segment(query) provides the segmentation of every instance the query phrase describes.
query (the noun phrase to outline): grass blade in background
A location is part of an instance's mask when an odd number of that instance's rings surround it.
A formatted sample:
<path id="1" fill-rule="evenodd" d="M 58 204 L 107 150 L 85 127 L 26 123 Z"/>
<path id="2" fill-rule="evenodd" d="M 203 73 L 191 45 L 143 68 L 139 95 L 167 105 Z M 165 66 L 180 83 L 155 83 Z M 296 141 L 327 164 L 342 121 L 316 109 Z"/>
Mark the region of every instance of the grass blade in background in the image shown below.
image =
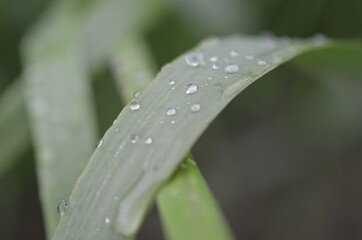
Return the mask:
<path id="1" fill-rule="evenodd" d="M 164 223 L 164 230 L 171 239 L 232 239 L 231 234 L 216 203 L 208 189 L 207 185 L 197 167 L 194 163 L 189 155 L 185 163 L 186 168 L 178 169 L 175 174 L 172 181 L 166 183 L 158 197 L 157 203 L 162 212 L 161 217 Z M 112 64 L 116 77 L 116 84 L 118 85 L 120 94 L 127 102 L 133 97 L 133 93 L 138 92 L 144 89 L 148 83 L 152 80 L 155 68 L 152 63 L 149 51 L 145 45 L 140 39 L 135 37 L 126 41 L 122 41 L 118 50 L 114 56 Z M 198 198 L 190 202 L 188 198 L 191 193 Z M 176 191 L 179 194 L 175 197 L 173 193 Z M 195 215 L 191 212 L 198 208 Z M 184 183 L 189 183 L 185 188 Z"/>
<path id="2" fill-rule="evenodd" d="M 25 61 L 25 71 L 24 75 L 26 96 L 26 101 L 29 112 L 31 128 L 36 152 L 38 180 L 45 219 L 47 235 L 50 239 L 53 234 L 60 217 L 56 211 L 58 202 L 67 200 L 76 181 L 86 164 L 95 146 L 96 138 L 96 127 L 90 84 L 87 77 L 80 52 L 78 35 L 73 32 L 77 29 L 75 19 L 68 15 L 69 14 L 60 15 L 53 21 L 45 18 L 40 26 L 26 40 L 23 54 Z"/>
<path id="3" fill-rule="evenodd" d="M 204 43 L 192 53 L 177 59 L 161 71 L 134 102 L 124 108 L 112 126 L 105 135 L 76 184 L 71 196 L 67 213 L 61 220 L 56 232 L 55 239 L 119 239 L 123 236 L 130 238 L 136 233 L 151 202 L 162 185 L 167 181 L 196 140 L 218 114 L 237 94 L 254 81 L 280 64 L 301 53 L 319 46 L 321 42 L 296 40 L 240 37 L 231 37 L 220 40 L 211 40 Z"/>
<path id="4" fill-rule="evenodd" d="M 232 235 L 226 223 L 223 218 L 220 210 L 200 172 L 191 156 L 189 156 L 180 167 L 172 178 L 161 190 L 157 197 L 157 201 L 158 207 L 162 221 L 163 228 L 168 239 L 173 240 L 182 240 L 186 239 L 191 240 L 206 239 L 210 240 L 229 239 L 233 239 Z"/>
<path id="5" fill-rule="evenodd" d="M 23 85 L 21 81 L 17 80 L 11 84 L 1 96 L 0 101 L 0 171 L 0 178 L 15 162 L 18 157 L 26 148 L 30 146 L 30 138 L 29 134 L 27 118 L 24 104 L 23 93 Z"/>

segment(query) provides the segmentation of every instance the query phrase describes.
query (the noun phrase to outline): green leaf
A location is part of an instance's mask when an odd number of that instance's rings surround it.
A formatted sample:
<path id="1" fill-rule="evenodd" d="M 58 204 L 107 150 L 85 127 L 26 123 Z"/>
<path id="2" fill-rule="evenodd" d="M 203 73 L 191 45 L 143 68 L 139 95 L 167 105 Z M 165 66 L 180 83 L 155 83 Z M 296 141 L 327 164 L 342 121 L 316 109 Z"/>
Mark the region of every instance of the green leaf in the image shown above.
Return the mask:
<path id="1" fill-rule="evenodd" d="M 190 155 L 182 166 L 188 166 L 188 167 L 177 170 L 172 181 L 166 183 L 158 197 L 157 203 L 162 212 L 161 217 L 165 224 L 163 225 L 166 233 L 172 239 L 232 239 L 231 234 L 215 201 L 209 191 L 206 184 L 196 166 Z M 139 37 L 133 37 L 125 41 L 120 42 L 119 48 L 115 53 L 113 59 L 112 64 L 116 77 L 116 82 L 119 87 L 119 91 L 121 95 L 127 101 L 132 98 L 134 92 L 138 93 L 151 81 L 155 67 L 153 66 L 148 48 Z M 188 195 L 195 195 L 198 199 L 189 202 Z M 172 198 L 175 191 L 179 193 L 176 200 Z M 191 220 L 196 216 L 198 224 L 196 225 Z M 199 208 L 199 211 L 194 212 L 195 216 L 190 210 L 194 210 L 194 208 Z M 185 223 L 190 222 L 187 227 L 179 222 Z M 201 226 L 205 228 L 192 227 L 190 226 Z M 190 183 L 185 187 L 183 183 Z M 194 206 L 190 208 L 190 202 Z"/>
<path id="2" fill-rule="evenodd" d="M 162 185 L 167 181 L 196 140 L 223 108 L 239 93 L 254 81 L 287 60 L 305 51 L 310 50 L 324 44 L 323 42 L 310 40 L 271 39 L 242 37 L 230 37 L 220 40 L 209 40 L 200 45 L 196 50 L 198 54 L 188 55 L 192 61 L 199 60 L 198 64 L 185 64 L 185 56 L 182 56 L 163 69 L 147 87 L 139 97 L 132 100 L 140 105 L 139 109 L 133 111 L 128 104 L 122 111 L 112 126 L 106 133 L 102 141 L 91 158 L 85 170 L 78 180 L 70 198 L 68 211 L 61 220 L 55 235 L 55 239 L 130 239 L 135 235 L 155 195 Z M 198 91 L 192 94 L 185 94 L 185 88 L 190 84 L 196 84 Z M 213 56 L 218 56 L 218 63 L 219 69 L 214 70 L 208 59 Z M 238 71 L 231 73 L 237 67 L 231 66 L 227 74 L 223 69 L 230 63 L 238 64 Z M 149 137 L 153 139 L 151 144 L 146 144 L 145 139 Z M 200 110 L 196 111 L 195 103 L 200 105 Z M 230 55 L 231 50 L 238 51 Z M 198 65 L 193 67 L 189 65 Z"/>
<path id="3" fill-rule="evenodd" d="M 24 105 L 23 92 L 23 87 L 22 83 L 18 79 L 1 95 L 0 102 L 0 171 L 0 177 L 14 164 L 20 154 L 30 146 L 29 141 L 30 137 L 28 127 L 27 117 Z"/>
<path id="4" fill-rule="evenodd" d="M 167 184 L 161 190 L 157 197 L 158 208 L 161 214 L 162 224 L 166 233 L 167 239 L 178 240 L 182 240 L 186 239 L 191 240 L 206 239 L 210 240 L 229 239 L 234 239 L 226 223 L 223 218 L 218 206 L 200 172 L 191 156 L 189 156 L 181 165 L 181 167 Z"/>

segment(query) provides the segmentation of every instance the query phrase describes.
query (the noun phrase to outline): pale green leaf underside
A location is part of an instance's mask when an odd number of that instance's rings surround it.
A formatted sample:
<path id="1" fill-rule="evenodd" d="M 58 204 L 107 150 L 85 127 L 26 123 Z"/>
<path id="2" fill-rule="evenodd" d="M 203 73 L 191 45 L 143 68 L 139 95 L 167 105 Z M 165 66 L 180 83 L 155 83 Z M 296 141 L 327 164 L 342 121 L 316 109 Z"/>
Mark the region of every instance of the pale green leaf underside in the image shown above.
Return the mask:
<path id="1" fill-rule="evenodd" d="M 223 108 L 240 92 L 251 83 L 283 62 L 305 51 L 324 44 L 320 42 L 283 39 L 271 39 L 240 37 L 230 37 L 220 40 L 210 40 L 200 45 L 196 50 L 203 54 L 205 64 L 198 67 L 190 67 L 185 62 L 184 56 L 182 56 L 163 69 L 136 100 L 141 105 L 138 110 L 132 111 L 128 105 L 124 108 L 113 125 L 106 133 L 102 143 L 92 156 L 86 168 L 78 180 L 70 198 L 68 211 L 61 220 L 55 235 L 55 239 L 128 239 L 135 234 L 148 208 L 161 185 L 165 183 L 177 167 L 184 156 L 204 130 Z M 229 63 L 239 64 L 239 72 L 232 74 L 224 73 L 224 67 Z M 199 91 L 190 95 L 185 95 L 185 86 L 191 83 L 197 85 Z M 212 56 L 218 56 L 219 69 L 215 70 L 208 59 Z M 190 107 L 194 104 L 200 104 L 201 108 L 198 112 L 191 112 Z M 176 108 L 176 114 L 172 116 L 165 114 L 169 108 Z M 240 53 L 238 57 L 229 56 L 232 49 Z M 144 139 L 148 137 L 152 138 L 152 144 L 145 144 Z M 134 134 L 139 140 L 133 144 L 130 140 Z M 254 59 L 245 59 L 246 55 L 252 55 Z M 169 81 L 174 81 L 175 85 L 170 85 Z"/>

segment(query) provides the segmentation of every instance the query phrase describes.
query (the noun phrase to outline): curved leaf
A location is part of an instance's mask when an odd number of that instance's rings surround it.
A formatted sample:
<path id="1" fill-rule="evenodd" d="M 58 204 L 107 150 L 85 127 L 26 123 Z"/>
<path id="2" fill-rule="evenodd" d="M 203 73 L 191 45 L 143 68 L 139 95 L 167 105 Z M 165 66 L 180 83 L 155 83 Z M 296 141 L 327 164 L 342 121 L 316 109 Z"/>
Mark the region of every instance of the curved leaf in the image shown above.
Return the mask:
<path id="1" fill-rule="evenodd" d="M 231 37 L 220 40 L 214 39 L 202 43 L 195 52 L 187 55 L 187 62 L 183 55 L 163 69 L 147 87 L 142 94 L 125 107 L 106 134 L 77 182 L 70 199 L 68 211 L 61 220 L 55 235 L 55 239 L 130 239 L 135 235 L 146 212 L 160 187 L 167 181 L 192 145 L 222 109 L 240 92 L 257 79 L 287 60 L 305 51 L 324 45 L 322 41 L 308 40 L 273 39 L 240 37 Z M 187 91 L 189 84 L 196 85 Z"/>

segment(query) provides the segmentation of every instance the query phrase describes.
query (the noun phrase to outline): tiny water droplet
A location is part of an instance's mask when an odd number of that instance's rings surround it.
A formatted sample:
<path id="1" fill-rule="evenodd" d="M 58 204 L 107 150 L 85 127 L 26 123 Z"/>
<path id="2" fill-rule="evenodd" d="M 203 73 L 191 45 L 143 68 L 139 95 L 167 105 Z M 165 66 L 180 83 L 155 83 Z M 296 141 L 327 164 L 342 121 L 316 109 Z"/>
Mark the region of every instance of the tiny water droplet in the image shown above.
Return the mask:
<path id="1" fill-rule="evenodd" d="M 212 79 L 212 78 L 211 76 L 206 79 L 210 80 Z"/>
<path id="2" fill-rule="evenodd" d="M 185 94 L 189 95 L 194 93 L 197 92 L 198 89 L 196 85 L 192 84 L 188 84 L 186 87 L 185 92 Z"/>
<path id="3" fill-rule="evenodd" d="M 225 73 L 232 74 L 237 73 L 239 70 L 239 66 L 236 64 L 229 64 L 231 65 L 227 65 L 224 69 Z"/>
<path id="4" fill-rule="evenodd" d="M 202 53 L 198 52 L 191 52 L 185 56 L 185 61 L 187 65 L 193 67 L 197 67 L 204 64 L 203 55 Z"/>
<path id="5" fill-rule="evenodd" d="M 60 202 L 57 207 L 57 211 L 60 216 L 64 216 L 69 205 L 67 201 L 64 200 Z"/>
<path id="6" fill-rule="evenodd" d="M 169 108 L 166 113 L 168 116 L 171 116 L 176 114 L 176 109 L 174 108 Z"/>
<path id="7" fill-rule="evenodd" d="M 130 109 L 134 111 L 139 109 L 140 108 L 140 104 L 136 102 L 131 102 L 130 105 Z"/>
<path id="8" fill-rule="evenodd" d="M 98 141 L 97 140 L 96 147 L 97 148 L 101 147 L 101 146 L 103 143 L 103 138 L 101 139 Z"/>
<path id="9" fill-rule="evenodd" d="M 169 81 L 169 85 L 174 85 L 175 83 L 175 81 L 171 80 Z"/>
<path id="10" fill-rule="evenodd" d="M 138 91 L 133 94 L 133 98 L 137 98 L 141 95 L 141 91 Z"/>
<path id="11" fill-rule="evenodd" d="M 145 144 L 149 144 L 147 145 L 152 144 L 153 141 L 151 137 L 149 137 L 145 138 L 145 142 L 144 140 Z"/>
<path id="12" fill-rule="evenodd" d="M 115 132 L 118 132 L 119 130 L 119 128 L 117 128 L 116 127 Z"/>
<path id="13" fill-rule="evenodd" d="M 173 120 L 172 119 L 171 124 L 174 124 L 175 122 L 175 120 Z"/>
<path id="14" fill-rule="evenodd" d="M 201 105 L 199 104 L 193 104 L 190 108 L 191 112 L 197 112 L 201 109 Z"/>
<path id="15" fill-rule="evenodd" d="M 214 62 L 218 61 L 218 57 L 216 56 L 211 56 L 209 59 L 210 62 Z"/>
<path id="16" fill-rule="evenodd" d="M 245 55 L 245 59 L 247 60 L 251 60 L 254 59 L 254 56 L 250 54 L 246 54 L 248 55 Z"/>
<path id="17" fill-rule="evenodd" d="M 111 223 L 111 222 L 110 218 L 106 217 L 104 220 L 105 223 L 107 224 Z"/>
<path id="18" fill-rule="evenodd" d="M 233 57 L 238 57 L 239 56 L 239 52 L 236 50 L 231 50 L 230 52 L 230 56 Z"/>
<path id="19" fill-rule="evenodd" d="M 131 143 L 136 143 L 138 141 L 139 137 L 135 134 L 131 134 L 130 137 L 130 139 L 129 139 Z"/>
<path id="20" fill-rule="evenodd" d="M 215 71 L 216 70 L 220 68 L 218 64 L 213 64 L 212 67 Z"/>
<path id="21" fill-rule="evenodd" d="M 258 59 L 257 64 L 261 66 L 266 65 L 266 61 L 262 60 L 259 60 Z"/>

